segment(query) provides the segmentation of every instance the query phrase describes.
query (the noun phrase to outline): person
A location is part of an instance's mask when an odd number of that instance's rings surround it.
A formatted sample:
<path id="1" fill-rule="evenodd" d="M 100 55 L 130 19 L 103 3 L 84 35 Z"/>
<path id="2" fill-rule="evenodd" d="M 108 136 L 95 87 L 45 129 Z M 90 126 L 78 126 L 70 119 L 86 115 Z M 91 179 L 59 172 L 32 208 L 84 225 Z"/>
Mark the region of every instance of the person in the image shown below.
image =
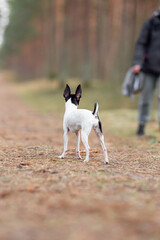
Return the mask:
<path id="1" fill-rule="evenodd" d="M 140 32 L 135 48 L 133 59 L 133 66 L 132 71 L 137 75 L 141 70 L 144 75 L 143 82 L 143 86 L 140 97 L 138 107 L 138 121 L 139 123 L 137 131 L 137 136 L 141 136 L 145 134 L 145 128 L 146 124 L 149 120 L 151 107 L 152 105 L 152 101 L 157 83 L 158 85 L 158 121 L 160 127 L 160 4 L 158 9 L 153 15 L 150 19 L 146 20 Z"/>

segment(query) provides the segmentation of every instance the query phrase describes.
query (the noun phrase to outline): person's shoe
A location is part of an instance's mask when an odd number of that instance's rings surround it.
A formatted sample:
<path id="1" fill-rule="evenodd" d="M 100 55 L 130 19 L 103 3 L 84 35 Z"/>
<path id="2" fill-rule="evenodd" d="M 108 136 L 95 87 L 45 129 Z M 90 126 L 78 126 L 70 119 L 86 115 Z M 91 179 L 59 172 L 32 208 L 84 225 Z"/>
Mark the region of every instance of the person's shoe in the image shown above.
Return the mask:
<path id="1" fill-rule="evenodd" d="M 145 124 L 139 124 L 138 129 L 136 135 L 139 136 L 143 136 L 144 134 L 144 132 Z"/>

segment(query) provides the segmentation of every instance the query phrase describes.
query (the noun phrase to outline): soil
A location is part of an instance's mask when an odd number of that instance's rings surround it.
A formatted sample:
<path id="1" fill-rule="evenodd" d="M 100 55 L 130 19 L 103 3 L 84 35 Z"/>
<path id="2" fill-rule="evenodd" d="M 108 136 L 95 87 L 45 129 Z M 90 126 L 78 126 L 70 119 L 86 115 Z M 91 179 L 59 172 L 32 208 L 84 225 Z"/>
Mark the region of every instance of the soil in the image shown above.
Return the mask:
<path id="1" fill-rule="evenodd" d="M 104 126 L 104 134 L 110 162 L 107 166 L 103 161 L 103 153 L 93 132 L 88 140 L 92 150 L 90 156 L 90 160 L 87 164 L 83 162 L 86 152 L 82 152 L 82 160 L 75 159 L 75 137 L 70 137 L 69 142 L 69 152 L 65 159 L 58 159 L 58 155 L 62 153 L 63 147 L 63 135 L 62 126 L 63 114 L 53 115 L 42 115 L 35 112 L 28 106 L 23 103 L 16 95 L 14 86 L 6 81 L 4 75 L 0 74 L 0 149 L 0 239 L 5 240 L 44 240 L 57 239 L 74 240 L 99 240 L 103 239 L 116 240 L 122 240 L 129 239 L 134 240 L 141 239 L 156 240 L 160 239 L 160 157 L 157 148 L 153 149 L 145 140 L 136 140 L 131 142 L 127 139 L 120 137 L 113 137 L 108 131 L 109 126 Z"/>

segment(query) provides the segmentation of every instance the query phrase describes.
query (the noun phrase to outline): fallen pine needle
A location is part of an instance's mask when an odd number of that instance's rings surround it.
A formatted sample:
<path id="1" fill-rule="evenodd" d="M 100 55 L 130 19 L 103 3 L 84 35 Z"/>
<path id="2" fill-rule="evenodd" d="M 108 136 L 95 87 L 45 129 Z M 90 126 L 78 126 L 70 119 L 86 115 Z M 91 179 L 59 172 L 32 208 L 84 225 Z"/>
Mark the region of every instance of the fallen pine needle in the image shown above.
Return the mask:
<path id="1" fill-rule="evenodd" d="M 98 153 L 98 151 L 96 150 L 90 150 L 90 153 Z M 67 155 L 71 155 L 75 154 L 75 152 L 68 152 Z M 85 150 L 81 150 L 80 153 L 86 153 L 86 151 Z"/>

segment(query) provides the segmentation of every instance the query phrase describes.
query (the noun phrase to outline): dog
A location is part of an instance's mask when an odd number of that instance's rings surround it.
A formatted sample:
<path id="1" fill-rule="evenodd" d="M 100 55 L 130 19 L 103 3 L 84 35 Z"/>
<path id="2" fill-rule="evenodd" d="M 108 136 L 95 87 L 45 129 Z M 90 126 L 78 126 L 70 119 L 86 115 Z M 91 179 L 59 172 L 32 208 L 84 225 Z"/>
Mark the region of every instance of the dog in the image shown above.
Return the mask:
<path id="1" fill-rule="evenodd" d="M 102 132 L 102 125 L 99 118 L 98 114 L 98 110 L 99 106 L 96 102 L 94 108 L 93 112 L 90 111 L 85 109 L 77 109 L 77 108 L 79 104 L 82 93 L 81 85 L 78 85 L 77 90 L 76 88 L 75 94 L 71 94 L 71 92 L 70 88 L 68 84 L 66 84 L 63 95 L 65 99 L 65 112 L 63 121 L 64 139 L 64 149 L 63 153 L 58 157 L 60 158 L 64 158 L 67 151 L 68 143 L 68 131 L 72 132 L 76 134 L 76 154 L 79 159 L 81 159 L 79 148 L 80 142 L 80 131 L 81 133 L 81 138 L 83 143 L 86 150 L 86 157 L 84 161 L 84 162 L 88 162 L 89 160 L 89 150 L 90 148 L 88 142 L 88 136 L 93 128 L 99 140 L 104 153 L 104 157 L 105 159 L 104 161 L 107 165 L 109 162 L 107 152 L 107 150 L 105 146 L 104 139 Z"/>

